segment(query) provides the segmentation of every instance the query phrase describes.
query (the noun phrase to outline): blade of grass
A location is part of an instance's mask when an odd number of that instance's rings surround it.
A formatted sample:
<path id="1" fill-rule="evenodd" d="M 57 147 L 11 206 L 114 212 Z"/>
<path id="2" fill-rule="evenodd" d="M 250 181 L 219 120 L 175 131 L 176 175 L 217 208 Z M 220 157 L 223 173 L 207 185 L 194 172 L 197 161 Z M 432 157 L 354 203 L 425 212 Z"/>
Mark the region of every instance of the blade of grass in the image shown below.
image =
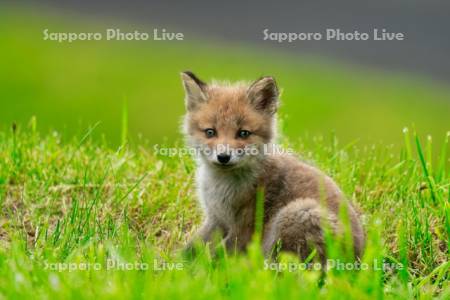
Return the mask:
<path id="1" fill-rule="evenodd" d="M 426 160 L 425 160 L 421 144 L 419 140 L 419 138 L 415 132 L 415 139 L 418 153 L 419 157 L 426 180 L 427 181 L 430 192 L 431 197 L 433 201 L 433 204 L 436 204 L 436 199 L 435 188 L 432 179 L 428 170 Z"/>

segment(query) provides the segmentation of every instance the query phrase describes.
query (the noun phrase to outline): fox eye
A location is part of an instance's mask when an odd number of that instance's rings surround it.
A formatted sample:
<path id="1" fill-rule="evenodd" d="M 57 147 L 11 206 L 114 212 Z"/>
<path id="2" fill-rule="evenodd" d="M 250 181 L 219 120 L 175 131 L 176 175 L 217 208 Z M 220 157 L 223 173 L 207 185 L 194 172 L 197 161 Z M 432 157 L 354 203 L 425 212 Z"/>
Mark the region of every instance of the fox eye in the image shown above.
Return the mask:
<path id="1" fill-rule="evenodd" d="M 247 138 L 249 135 L 250 137 L 251 132 L 247 130 L 239 130 L 238 133 L 238 137 L 246 139 L 244 138 Z"/>
<path id="2" fill-rule="evenodd" d="M 204 131 L 207 138 L 211 138 L 215 136 L 216 135 L 216 131 L 214 129 L 210 128 L 206 129 Z"/>

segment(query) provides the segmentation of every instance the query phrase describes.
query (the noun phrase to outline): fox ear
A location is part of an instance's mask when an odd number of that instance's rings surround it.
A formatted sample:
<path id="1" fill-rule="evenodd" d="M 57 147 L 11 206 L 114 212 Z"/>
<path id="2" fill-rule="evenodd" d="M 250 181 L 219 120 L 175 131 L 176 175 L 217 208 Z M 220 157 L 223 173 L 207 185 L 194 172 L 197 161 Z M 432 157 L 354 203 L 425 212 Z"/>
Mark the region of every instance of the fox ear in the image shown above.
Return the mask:
<path id="1" fill-rule="evenodd" d="M 278 100 L 279 94 L 277 85 L 274 78 L 269 76 L 265 76 L 257 80 L 249 87 L 247 92 L 247 96 L 250 102 L 256 109 L 267 113 L 272 115 L 272 114 L 276 113 L 278 106 Z"/>
<path id="2" fill-rule="evenodd" d="M 199 79 L 196 75 L 189 71 L 181 72 L 181 77 L 183 84 L 185 92 L 185 100 L 186 110 L 190 111 L 194 110 L 196 107 L 207 99 L 205 93 L 206 83 Z"/>

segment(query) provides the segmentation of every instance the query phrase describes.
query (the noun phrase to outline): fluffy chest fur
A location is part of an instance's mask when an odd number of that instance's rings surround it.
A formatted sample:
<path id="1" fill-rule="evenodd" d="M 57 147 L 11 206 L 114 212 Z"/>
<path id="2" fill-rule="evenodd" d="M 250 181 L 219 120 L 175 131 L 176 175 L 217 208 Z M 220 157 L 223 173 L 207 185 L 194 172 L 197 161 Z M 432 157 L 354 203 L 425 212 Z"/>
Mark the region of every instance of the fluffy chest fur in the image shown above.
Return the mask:
<path id="1" fill-rule="evenodd" d="M 245 207 L 251 206 L 256 196 L 256 184 L 257 180 L 253 174 L 243 173 L 234 173 L 222 170 L 218 170 L 206 164 L 201 164 L 197 170 L 197 184 L 200 203 L 206 216 L 211 216 L 221 221 L 224 226 L 228 227 L 239 222 L 239 213 Z"/>

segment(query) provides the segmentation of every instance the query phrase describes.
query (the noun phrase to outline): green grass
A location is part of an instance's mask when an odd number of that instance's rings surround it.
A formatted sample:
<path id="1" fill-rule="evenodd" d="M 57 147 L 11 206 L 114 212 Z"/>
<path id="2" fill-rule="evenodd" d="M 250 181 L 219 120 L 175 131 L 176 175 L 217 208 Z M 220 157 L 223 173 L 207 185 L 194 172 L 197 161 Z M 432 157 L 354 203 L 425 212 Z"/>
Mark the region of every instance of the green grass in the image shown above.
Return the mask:
<path id="1" fill-rule="evenodd" d="M 204 251 L 195 260 L 185 261 L 178 251 L 200 222 L 193 181 L 194 164 L 190 157 L 168 157 L 153 153 L 153 147 L 142 139 L 114 150 L 92 136 L 99 127 L 90 127 L 84 134 L 67 139 L 57 133 L 40 135 L 33 119 L 28 126 L 18 126 L 0 133 L 0 298 L 120 299 L 124 298 L 193 299 L 280 299 L 297 297 L 338 299 L 413 298 L 430 299 L 435 296 L 446 300 L 450 296 L 448 251 L 449 247 L 449 195 L 450 183 L 446 166 L 449 136 L 442 138 L 444 146 L 439 160 L 431 163 L 428 152 L 433 151 L 431 142 L 418 141 L 410 132 L 398 132 L 398 140 L 405 140 L 399 152 L 386 145 L 341 144 L 335 135 L 304 137 L 294 147 L 303 158 L 314 163 L 331 175 L 362 212 L 368 240 L 363 261 L 370 266 L 368 270 L 354 271 L 329 270 L 322 281 L 319 272 L 312 270 L 294 272 L 266 270 L 264 260 L 256 243 L 251 245 L 246 255 L 233 256 L 220 253 L 213 259 Z M 149 271 L 106 269 L 108 259 L 121 262 L 148 264 Z M 375 260 L 401 264 L 407 267 L 402 270 L 381 270 L 372 268 Z M 79 268 L 91 263 L 91 270 L 55 270 L 55 263 L 78 264 Z M 183 263 L 182 270 L 155 270 L 154 260 L 161 266 L 162 262 Z M 281 262 L 296 262 L 291 256 L 283 256 Z M 45 269 L 46 263 L 53 267 Z"/>
<path id="2" fill-rule="evenodd" d="M 100 121 L 102 130 L 110 144 L 117 145 L 121 143 L 120 122 L 124 99 L 127 99 L 129 120 L 129 137 L 135 139 L 140 133 L 152 143 L 160 143 L 167 138 L 172 141 L 179 139 L 178 128 L 184 109 L 182 88 L 179 76 L 180 71 L 190 69 L 203 79 L 253 80 L 262 75 L 274 75 L 283 91 L 281 113 L 286 120 L 283 132 L 293 140 L 306 132 L 315 135 L 334 130 L 345 143 L 358 139 L 369 145 L 379 141 L 396 144 L 398 128 L 415 125 L 421 137 L 426 135 L 443 136 L 448 129 L 448 113 L 450 109 L 450 87 L 408 74 L 392 73 L 343 64 L 313 56 L 298 55 L 273 49 L 241 44 L 207 39 L 188 33 L 184 42 L 130 42 L 100 41 L 65 43 L 43 41 L 43 30 L 47 28 L 51 32 L 104 32 L 105 28 L 116 27 L 126 30 L 137 30 L 149 32 L 160 25 L 128 24 L 112 19 L 88 19 L 72 14 L 34 8 L 19 7 L 17 5 L 0 7 L 1 64 L 0 81 L 1 105 L 0 118 L 3 131 L 10 122 L 27 122 L 34 114 L 45 132 L 55 129 L 67 136 L 82 134 L 79 129 Z"/>

